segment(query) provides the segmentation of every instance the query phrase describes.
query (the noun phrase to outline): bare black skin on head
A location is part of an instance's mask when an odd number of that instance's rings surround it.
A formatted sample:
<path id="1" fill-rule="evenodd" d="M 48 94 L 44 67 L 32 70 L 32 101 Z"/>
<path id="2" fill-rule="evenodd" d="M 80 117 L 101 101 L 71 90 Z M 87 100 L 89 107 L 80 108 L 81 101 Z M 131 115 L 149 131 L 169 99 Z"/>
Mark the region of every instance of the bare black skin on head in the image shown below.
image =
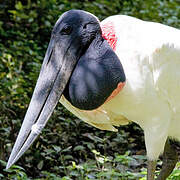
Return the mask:
<path id="1" fill-rule="evenodd" d="M 106 40 L 103 39 L 100 26 L 98 20 L 92 15 L 84 11 L 78 10 L 72 10 L 63 14 L 58 20 L 54 26 L 49 44 L 34 91 L 33 95 L 18 136 L 7 164 L 7 169 L 15 163 L 30 146 L 34 141 L 45 125 L 50 117 L 62 94 L 69 100 L 71 104 L 80 109 L 89 110 L 95 109 L 103 104 L 117 86 L 119 82 L 125 82 L 125 75 L 121 64 L 117 56 L 108 44 Z"/>
<path id="2" fill-rule="evenodd" d="M 76 11 L 68 11 L 68 18 L 66 18 L 66 24 L 72 31 L 76 31 L 76 38 L 81 39 L 81 50 L 82 48 L 81 56 L 77 63 L 63 94 L 72 105 L 80 109 L 86 110 L 90 110 L 98 108 L 99 106 L 103 104 L 120 82 L 125 82 L 125 75 L 120 61 L 117 56 L 109 45 L 106 40 L 103 39 L 101 29 L 99 23 L 95 17 L 83 13 L 83 11 L 79 11 L 79 17 Z M 74 37 L 73 32 L 70 36 Z"/>

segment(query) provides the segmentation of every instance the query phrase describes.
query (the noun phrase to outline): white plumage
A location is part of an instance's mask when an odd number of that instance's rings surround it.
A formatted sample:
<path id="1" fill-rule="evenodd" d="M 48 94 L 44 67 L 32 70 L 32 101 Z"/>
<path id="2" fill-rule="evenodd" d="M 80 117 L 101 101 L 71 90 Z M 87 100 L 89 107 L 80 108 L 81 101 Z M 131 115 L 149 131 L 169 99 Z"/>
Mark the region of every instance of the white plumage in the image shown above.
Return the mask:
<path id="1" fill-rule="evenodd" d="M 126 84 L 120 93 L 97 109 L 92 111 L 88 111 L 80 110 L 74 107 L 62 96 L 60 102 L 71 112 L 84 121 L 100 129 L 106 130 L 117 131 L 114 126 L 125 125 L 132 121 L 140 125 L 144 131 L 147 155 L 150 160 L 156 160 L 163 151 L 167 137 L 171 137 L 180 141 L 180 59 L 180 30 L 164 25 L 157 23 L 143 21 L 132 17 L 121 15 L 116 15 L 108 18 L 101 22 L 102 25 L 108 22 L 112 22 L 114 25 L 117 38 L 116 53 L 121 61 L 126 75 Z"/>
<path id="2" fill-rule="evenodd" d="M 101 22 L 102 29 L 99 25 L 99 20 L 89 13 L 81 10 L 70 10 L 61 16 L 53 29 L 51 39 L 48 47 L 37 83 L 32 98 L 19 134 L 6 167 L 8 168 L 17 161 L 33 142 L 47 122 L 60 97 L 60 102 L 71 112 L 84 121 L 100 129 L 104 130 L 117 131 L 116 126 L 124 125 L 133 122 L 139 124 L 144 131 L 148 162 L 148 167 L 147 180 L 154 180 L 154 174 L 156 166 L 156 161 L 161 153 L 163 153 L 163 162 L 161 171 L 158 180 L 165 180 L 170 174 L 174 168 L 178 160 L 178 156 L 174 145 L 172 139 L 180 141 L 180 39 L 180 30 L 162 24 L 151 22 L 146 22 L 132 17 L 120 15 L 110 17 Z M 95 79 L 97 79 L 96 85 L 89 83 L 91 79 L 87 74 L 89 81 L 84 80 L 84 76 L 79 69 L 80 56 L 83 61 L 82 66 L 84 71 L 87 69 L 93 71 L 94 69 L 86 65 L 91 61 L 95 62 L 98 58 L 98 63 L 93 63 L 99 66 L 100 62 L 104 73 L 99 81 L 97 68 Z M 108 88 L 113 84 L 113 90 L 117 83 L 114 85 L 112 81 L 118 75 L 118 89 L 114 90 L 110 97 L 106 93 Z M 82 95 L 74 92 L 81 90 L 76 87 L 81 87 L 87 91 L 82 91 L 87 100 L 81 99 Z M 99 107 L 98 103 L 105 97 L 106 102 Z M 70 103 L 62 96 L 63 92 L 67 98 L 71 96 Z M 105 73 L 110 73 L 114 71 L 109 80 Z M 69 96 L 66 95 L 65 86 L 69 89 Z M 83 109 L 89 109 L 98 108 L 94 110 L 81 110 L 76 107 L 80 107 Z M 76 72 L 82 74 L 80 76 L 72 75 Z M 93 107 L 88 107 L 90 104 L 94 99 Z M 75 97 L 74 105 L 77 106 L 73 107 L 73 97 Z M 115 51 L 110 48 L 107 41 Z M 70 87 L 74 87 L 71 93 Z M 81 86 L 82 82 L 87 85 Z M 109 63 L 110 59 L 115 61 Z M 69 86 L 67 84 L 70 78 Z M 95 98 L 91 100 L 92 95 Z M 92 90 L 88 92 L 88 88 Z M 97 86 L 94 91 L 94 86 Z M 103 33 L 101 34 L 101 28 Z"/>

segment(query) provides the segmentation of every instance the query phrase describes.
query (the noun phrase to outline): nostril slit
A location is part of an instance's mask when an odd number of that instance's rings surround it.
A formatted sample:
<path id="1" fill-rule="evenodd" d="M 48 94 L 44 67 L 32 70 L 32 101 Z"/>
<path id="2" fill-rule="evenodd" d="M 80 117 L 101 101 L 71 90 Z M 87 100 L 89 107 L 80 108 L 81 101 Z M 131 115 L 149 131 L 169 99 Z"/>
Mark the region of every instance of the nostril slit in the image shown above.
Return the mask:
<path id="1" fill-rule="evenodd" d="M 51 59 L 53 52 L 53 50 L 52 50 L 48 60 L 47 62 L 47 66 L 48 65 Z"/>
<path id="2" fill-rule="evenodd" d="M 87 24 L 86 23 L 83 27 L 83 29 L 86 29 L 87 28 Z"/>

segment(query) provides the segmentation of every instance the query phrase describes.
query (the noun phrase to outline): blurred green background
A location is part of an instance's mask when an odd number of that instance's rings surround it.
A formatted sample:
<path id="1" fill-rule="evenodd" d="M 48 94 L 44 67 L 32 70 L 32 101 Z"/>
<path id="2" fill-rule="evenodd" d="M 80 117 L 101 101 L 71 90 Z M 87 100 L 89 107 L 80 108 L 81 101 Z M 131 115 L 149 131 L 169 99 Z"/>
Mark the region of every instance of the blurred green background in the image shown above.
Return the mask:
<path id="1" fill-rule="evenodd" d="M 21 159 L 10 170 L 5 170 L 5 165 L 7 161 L 29 103 L 49 40 L 52 28 L 59 16 L 64 12 L 71 9 L 80 9 L 88 11 L 92 13 L 102 20 L 109 16 L 117 14 L 123 14 L 133 16 L 142 19 L 161 23 L 180 28 L 180 0 L 150 0 L 146 1 L 136 0 L 83 0 L 79 1 L 73 0 L 25 0 L 21 1 L 15 0 L 0 0 L 0 179 L 64 179 L 62 180 L 74 179 L 144 179 L 146 163 L 144 139 L 142 130 L 137 125 L 133 124 L 119 128 L 119 133 L 104 131 L 99 130 L 88 125 L 78 119 L 71 114 L 59 104 L 52 116 L 43 132 L 33 145 Z M 169 179 L 180 179 L 180 172 L 178 163 L 176 168 Z M 162 165 L 160 160 L 157 167 Z"/>

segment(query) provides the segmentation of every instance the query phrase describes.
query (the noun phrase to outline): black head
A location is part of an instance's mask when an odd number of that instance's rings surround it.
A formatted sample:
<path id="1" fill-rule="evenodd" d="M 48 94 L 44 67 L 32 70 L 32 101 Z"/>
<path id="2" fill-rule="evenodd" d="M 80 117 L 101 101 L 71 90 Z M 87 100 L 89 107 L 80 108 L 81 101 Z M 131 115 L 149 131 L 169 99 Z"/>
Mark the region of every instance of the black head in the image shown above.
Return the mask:
<path id="1" fill-rule="evenodd" d="M 80 10 L 70 10 L 63 14 L 56 23 L 54 27 L 52 32 L 52 36 L 54 36 L 56 41 L 59 45 L 59 46 L 64 47 L 64 50 L 68 50 L 67 47 L 71 45 L 71 50 L 73 49 L 74 52 L 77 57 L 75 58 L 77 59 L 83 54 L 84 54 L 86 50 L 93 40 L 97 36 L 101 35 L 101 30 L 99 22 L 97 18 L 93 15 L 84 11 Z"/>

